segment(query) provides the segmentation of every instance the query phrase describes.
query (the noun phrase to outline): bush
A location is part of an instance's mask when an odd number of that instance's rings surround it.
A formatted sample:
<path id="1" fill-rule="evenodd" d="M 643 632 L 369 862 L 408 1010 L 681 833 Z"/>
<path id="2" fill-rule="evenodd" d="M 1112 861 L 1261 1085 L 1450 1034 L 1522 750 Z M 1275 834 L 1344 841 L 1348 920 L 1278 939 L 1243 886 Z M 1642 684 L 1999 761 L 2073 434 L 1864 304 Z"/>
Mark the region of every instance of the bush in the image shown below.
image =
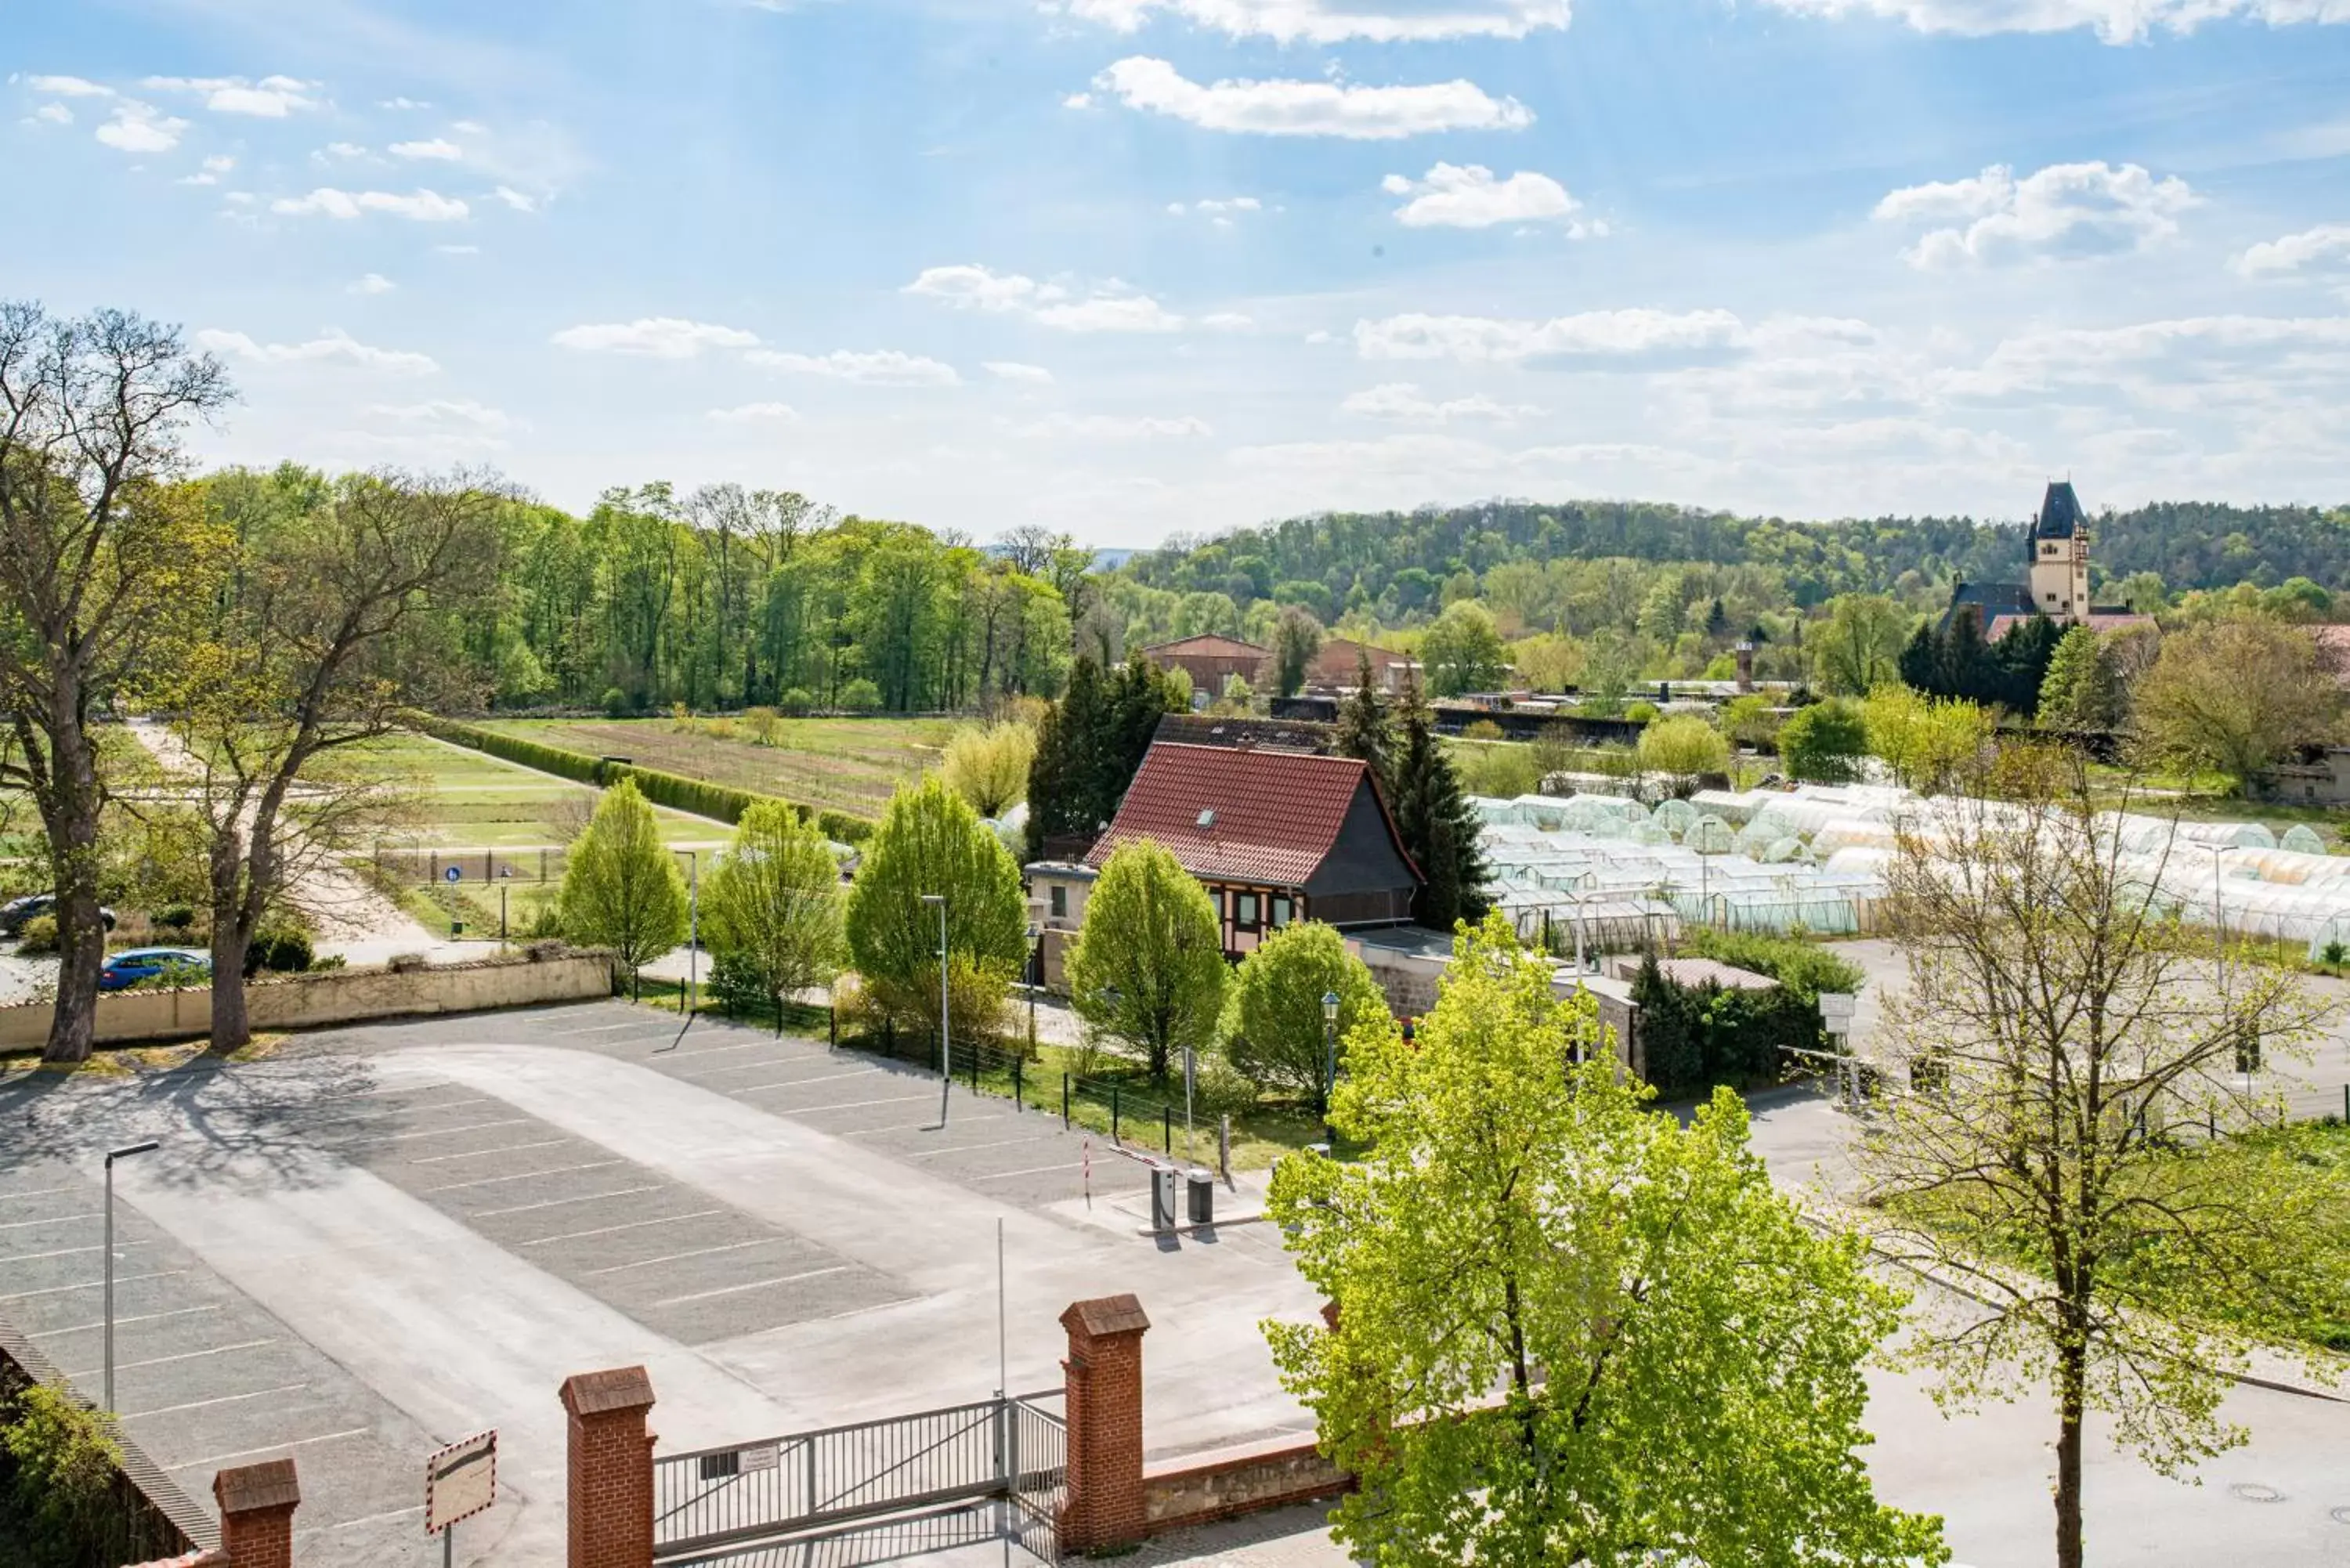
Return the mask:
<path id="1" fill-rule="evenodd" d="M 1342 1049 L 1351 1035 L 1365 1023 L 1385 1023 L 1389 1015 L 1384 993 L 1361 960 L 1349 953 L 1338 930 L 1319 921 L 1300 921 L 1271 933 L 1240 965 L 1237 983 L 1222 1023 L 1225 1056 L 1235 1072 L 1262 1089 L 1293 1094 L 1320 1111 L 1330 1046 L 1323 1014 L 1323 996 L 1335 992 L 1340 999 L 1336 1043 Z"/>
<path id="2" fill-rule="evenodd" d="M 1665 978 L 1652 955 L 1644 962 L 1633 986 L 1633 1000 L 1639 1009 L 1638 1034 L 1648 1080 L 1664 1095 L 1688 1095 L 1721 1084 L 1734 1087 L 1778 1080 L 1783 1051 L 1792 1048 L 1817 1049 L 1820 1031 L 1815 997 L 1806 999 L 1786 985 L 1766 992 L 1729 989 L 1711 983 L 1689 988 Z"/>
<path id="3" fill-rule="evenodd" d="M 19 1561 L 43 1568 L 80 1568 L 84 1564 L 120 1563 L 124 1522 L 114 1496 L 121 1457 L 99 1414 L 82 1408 L 64 1387 L 29 1384 L 9 1389 L 0 1405 L 0 1469 L 6 1474 L 6 1516 L 21 1537 L 6 1545 L 24 1553 Z"/>
<path id="4" fill-rule="evenodd" d="M 778 705 L 785 713 L 795 715 L 805 715 L 816 708 L 816 700 L 812 692 L 804 688 L 795 687 L 784 692 L 779 700 Z"/>
<path id="5" fill-rule="evenodd" d="M 818 812 L 816 818 L 818 827 L 831 840 L 848 845 L 862 845 L 871 838 L 875 831 L 875 824 L 869 820 L 830 809 Z"/>
<path id="6" fill-rule="evenodd" d="M 1865 983 L 1865 973 L 1858 966 L 1817 945 L 1794 938 L 1722 931 L 1699 927 L 1685 932 L 1685 944 L 1693 954 L 1772 977 L 1814 1009 L 1821 992 L 1854 993 Z"/>
<path id="7" fill-rule="evenodd" d="M 307 971 L 315 959 L 315 949 L 308 934 L 290 924 L 265 925 L 256 931 L 248 947 L 244 971 L 247 979 L 265 970 L 276 972 L 295 973 Z"/>
<path id="8" fill-rule="evenodd" d="M 197 913 L 192 905 L 181 903 L 167 906 L 153 912 L 151 919 L 155 926 L 181 933 L 185 933 L 193 927 Z"/>
<path id="9" fill-rule="evenodd" d="M 1868 753 L 1865 722 L 1856 706 L 1838 699 L 1806 706 L 1789 718 L 1777 735 L 1780 755 L 1786 774 L 1801 781 L 1834 784 L 1847 782 L 1857 775 L 1859 760 Z"/>
<path id="10" fill-rule="evenodd" d="M 1655 703 L 1645 701 L 1638 701 L 1627 705 L 1622 715 L 1627 721 L 1645 723 L 1656 720 L 1661 711 Z"/>
<path id="11" fill-rule="evenodd" d="M 881 693 L 877 684 L 868 679 L 860 678 L 850 682 L 840 691 L 839 700 L 842 709 L 853 712 L 871 712 L 879 710 L 882 704 Z"/>
<path id="12" fill-rule="evenodd" d="M 616 686 L 607 689 L 599 701 L 606 715 L 614 718 L 625 717 L 630 712 L 632 706 L 627 691 Z"/>
<path id="13" fill-rule="evenodd" d="M 745 709 L 742 716 L 743 726 L 754 742 L 764 746 L 774 746 L 777 738 L 780 720 L 777 711 L 774 707 L 754 706 Z"/>
<path id="14" fill-rule="evenodd" d="M 22 928 L 19 952 L 23 954 L 46 954 L 57 952 L 58 948 L 57 922 L 53 915 L 32 916 Z"/>

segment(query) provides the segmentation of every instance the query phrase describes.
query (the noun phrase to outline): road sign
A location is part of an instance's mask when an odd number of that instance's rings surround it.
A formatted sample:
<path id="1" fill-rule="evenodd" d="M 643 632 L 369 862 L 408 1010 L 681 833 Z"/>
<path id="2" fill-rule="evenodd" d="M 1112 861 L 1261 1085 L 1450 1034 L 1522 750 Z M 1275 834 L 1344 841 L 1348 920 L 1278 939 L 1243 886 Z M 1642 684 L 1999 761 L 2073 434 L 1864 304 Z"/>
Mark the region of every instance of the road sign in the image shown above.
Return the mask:
<path id="1" fill-rule="evenodd" d="M 455 884 L 462 880 L 462 868 L 455 865 L 450 865 L 442 873 L 444 881 L 451 884 Z"/>
<path id="2" fill-rule="evenodd" d="M 1816 998 L 1824 1023 L 1833 1032 L 1840 1033 L 1849 1025 L 1856 1012 L 1857 998 L 1856 994 L 1823 992 Z"/>
<path id="3" fill-rule="evenodd" d="M 428 1461 L 425 1513 L 427 1533 L 440 1534 L 462 1520 L 488 1509 L 495 1500 L 496 1432 L 493 1429 L 463 1439 L 434 1453 Z"/>

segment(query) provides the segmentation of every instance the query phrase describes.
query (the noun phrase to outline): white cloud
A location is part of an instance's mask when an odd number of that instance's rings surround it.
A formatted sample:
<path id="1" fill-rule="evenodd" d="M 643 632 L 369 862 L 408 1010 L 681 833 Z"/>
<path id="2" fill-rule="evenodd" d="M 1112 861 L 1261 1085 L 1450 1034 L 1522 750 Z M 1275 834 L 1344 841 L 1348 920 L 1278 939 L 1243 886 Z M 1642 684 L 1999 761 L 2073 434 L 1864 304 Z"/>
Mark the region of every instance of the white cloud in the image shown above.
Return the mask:
<path id="1" fill-rule="evenodd" d="M 1937 389 L 1950 396 L 1998 398 L 2068 387 L 2118 390 L 2132 396 L 2175 401 L 2187 410 L 2200 408 L 2210 386 L 2246 382 L 2241 390 L 2254 400 L 2266 400 L 2293 385 L 2315 378 L 2337 386 L 2350 372 L 2350 317 L 2267 317 L 2232 314 L 2155 320 L 2113 327 L 2055 329 L 2020 335 L 2001 342 L 1978 370 L 1950 372 L 1937 378 Z"/>
<path id="2" fill-rule="evenodd" d="M 72 124 L 74 118 L 71 109 L 62 103 L 54 102 L 40 106 L 35 112 L 34 118 L 39 121 L 57 125 Z"/>
<path id="3" fill-rule="evenodd" d="M 2240 275 L 2249 277 L 2297 272 L 2306 265 L 2350 261 L 2350 224 L 2324 224 L 2251 246 L 2230 265 Z"/>
<path id="4" fill-rule="evenodd" d="M 421 110 L 432 107 L 429 101 L 411 99 L 402 96 L 379 101 L 378 108 L 392 110 Z"/>
<path id="5" fill-rule="evenodd" d="M 262 365 L 326 363 L 341 364 L 398 375 L 421 375 L 438 372 L 438 364 L 425 354 L 380 348 L 363 344 L 338 329 L 328 329 L 318 337 L 297 344 L 260 344 L 244 333 L 206 327 L 194 335 L 198 348 Z"/>
<path id="6" fill-rule="evenodd" d="M 463 426 L 491 434 L 502 434 L 511 429 L 515 422 L 504 411 L 471 400 L 433 400 L 412 405 L 370 405 L 365 411 L 370 415 L 407 424 L 432 424 Z"/>
<path id="7" fill-rule="evenodd" d="M 1278 79 L 1258 81 L 1225 80 L 1205 85 L 1184 78 L 1168 61 L 1133 56 L 1114 63 L 1095 78 L 1096 87 L 1116 93 L 1128 108 L 1170 116 L 1207 130 L 1274 135 L 1333 136 L 1361 140 L 1386 140 L 1447 130 L 1522 129 L 1534 122 L 1534 113 L 1513 99 L 1494 99 L 1467 79 L 1413 86 L 1369 87 L 1337 82 Z"/>
<path id="8" fill-rule="evenodd" d="M 1175 439 L 1211 436 L 1212 429 L 1197 417 L 1129 417 L 1055 413 L 1020 428 L 1018 433 L 1027 437 L 1104 440 Z"/>
<path id="9" fill-rule="evenodd" d="M 527 194 L 504 185 L 500 185 L 494 188 L 494 194 L 511 209 L 526 213 L 536 213 L 539 204 L 537 200 Z"/>
<path id="10" fill-rule="evenodd" d="M 1500 181 L 1485 166 L 1437 163 L 1419 181 L 1399 174 L 1387 176 L 1381 188 L 1389 194 L 1412 197 L 1394 215 L 1409 227 L 1483 228 L 1500 223 L 1570 219 L 1582 204 L 1554 179 L 1534 171 L 1520 171 Z M 1583 225 L 1575 224 L 1573 231 L 1581 238 Z"/>
<path id="11" fill-rule="evenodd" d="M 350 192 L 329 187 L 320 187 L 299 198 L 279 198 L 271 203 L 271 211 L 288 215 L 323 215 L 340 220 L 355 219 L 364 213 L 381 213 L 418 222 L 444 222 L 463 219 L 471 210 L 462 199 L 443 197 L 425 188 L 405 195 L 373 191 Z"/>
<path id="12" fill-rule="evenodd" d="M 1182 317 L 1168 311 L 1155 299 L 1112 279 L 1092 289 L 1085 298 L 1073 298 L 1062 285 L 1039 282 L 1024 275 L 997 273 L 983 265 L 967 264 L 925 268 L 903 291 L 986 312 L 1022 314 L 1042 325 L 1073 332 L 1162 333 L 1179 330 L 1184 325 Z"/>
<path id="13" fill-rule="evenodd" d="M 221 176 L 234 169 L 235 161 L 232 156 L 213 155 L 203 158 L 199 171 L 182 177 L 176 182 L 188 185 L 207 186 L 218 183 Z"/>
<path id="14" fill-rule="evenodd" d="M 1721 308 L 1676 313 L 1643 307 L 1590 312 L 1543 321 L 1411 313 L 1355 323 L 1354 334 L 1359 357 L 1372 360 L 1455 359 L 1464 363 L 1550 361 L 1605 368 L 1612 363 L 1715 358 L 1749 348 L 1753 337 L 1739 317 Z"/>
<path id="15" fill-rule="evenodd" d="M 745 425 L 796 422 L 800 416 L 789 406 L 781 402 L 764 401 L 748 403 L 727 409 L 711 409 L 704 416 L 714 423 Z"/>
<path id="16" fill-rule="evenodd" d="M 1568 0 L 1455 0 L 1433 5 L 1423 0 L 1063 0 L 1066 14 L 1128 34 L 1139 30 L 1154 13 L 1162 12 L 1235 37 L 1265 36 L 1280 41 L 1326 44 L 1353 40 L 1378 42 L 1426 41 L 1476 36 L 1519 38 L 1538 28 L 1565 28 L 1571 16 Z"/>
<path id="17" fill-rule="evenodd" d="M 287 77 L 273 75 L 255 83 L 242 78 L 191 78 L 149 77 L 140 85 L 155 91 L 182 91 L 204 95 L 205 107 L 213 112 L 276 119 L 286 118 L 291 112 L 318 108 L 318 101 L 311 96 L 316 85 Z"/>
<path id="18" fill-rule="evenodd" d="M 131 153 L 161 152 L 174 148 L 189 123 L 184 119 L 165 116 L 151 106 L 135 100 L 125 100 L 115 109 L 113 118 L 96 130 L 96 139 L 103 144 Z"/>
<path id="19" fill-rule="evenodd" d="M 26 86 L 33 91 L 65 97 L 92 97 L 109 98 L 115 96 L 114 89 L 78 77 L 65 75 L 36 75 L 25 78 Z"/>
<path id="20" fill-rule="evenodd" d="M 1220 222 L 1228 221 L 1230 213 L 1259 213 L 1263 209 L 1262 200 L 1250 196 L 1240 196 L 1225 199 L 1202 199 L 1188 204 L 1179 202 L 1168 203 L 1166 210 L 1170 215 L 1182 216 L 1189 213 L 1208 216 Z"/>
<path id="21" fill-rule="evenodd" d="M 1244 313 L 1233 312 L 1212 312 L 1199 317 L 1201 327 L 1212 331 L 1244 331 L 1252 329 L 1255 325 L 1253 318 Z"/>
<path id="22" fill-rule="evenodd" d="M 393 291 L 397 286 L 380 274 L 369 272 L 346 287 L 346 292 L 364 296 L 375 296 Z"/>
<path id="23" fill-rule="evenodd" d="M 896 350 L 858 351 L 837 350 L 820 357 L 757 348 L 744 356 L 747 362 L 772 369 L 870 385 L 907 387 L 942 387 L 959 384 L 961 379 L 952 367 L 937 360 Z"/>
<path id="24" fill-rule="evenodd" d="M 335 160 L 352 160 L 369 157 L 369 150 L 364 146 L 346 141 L 336 141 L 314 151 L 311 156 L 315 161 L 324 162 Z"/>
<path id="25" fill-rule="evenodd" d="M 442 139 L 435 139 L 393 142 L 386 149 L 391 156 L 412 161 L 458 161 L 463 157 L 463 149 L 456 144 Z"/>
<path id="26" fill-rule="evenodd" d="M 752 348 L 759 342 L 757 336 L 746 330 L 673 317 L 651 317 L 627 323 L 584 324 L 560 329 L 550 339 L 555 345 L 580 351 L 618 353 L 681 360 L 695 357 L 706 349 Z"/>
<path id="27" fill-rule="evenodd" d="M 441 244 L 432 247 L 437 254 L 456 256 L 473 256 L 480 254 L 480 246 L 473 244 Z"/>
<path id="28" fill-rule="evenodd" d="M 1013 361 L 985 361 L 983 368 L 1000 379 L 1020 384 L 1046 385 L 1053 383 L 1055 379 L 1051 371 L 1044 367 Z"/>
<path id="29" fill-rule="evenodd" d="M 1062 107 L 1074 110 L 1085 110 L 1093 107 L 1094 101 L 1091 94 L 1080 91 L 1068 94 L 1062 100 Z"/>
<path id="30" fill-rule="evenodd" d="M 2091 27 L 2108 44 L 2138 42 L 2158 28 L 2184 36 L 2207 21 L 2241 17 L 2276 26 L 2350 21 L 2350 0 L 1764 0 L 1781 10 L 1829 18 L 1860 16 L 1896 19 L 1918 31 L 1975 36 L 2007 32 L 2045 33 Z"/>
<path id="31" fill-rule="evenodd" d="M 480 122 L 468 119 L 453 121 L 451 128 L 462 133 L 474 135 L 486 134 L 487 127 Z"/>
<path id="32" fill-rule="evenodd" d="M 2177 234 L 2178 216 L 2201 200 L 2178 177 L 2158 180 L 2140 165 L 2092 162 L 2050 165 L 2018 181 L 2010 167 L 1995 164 L 1971 178 L 1896 189 L 1879 202 L 1873 215 L 1881 222 L 1912 226 L 1947 220 L 1949 226 L 1928 229 L 1904 255 L 1914 266 L 1928 270 L 1986 263 L 2057 259 L 2146 248 Z"/>
<path id="33" fill-rule="evenodd" d="M 1544 411 L 1528 405 L 1506 405 L 1482 394 L 1441 401 L 1425 396 L 1418 385 L 1407 382 L 1382 384 L 1348 396 L 1341 405 L 1341 412 L 1363 418 L 1409 423 L 1448 424 L 1457 421 L 1489 421 L 1504 424 Z"/>

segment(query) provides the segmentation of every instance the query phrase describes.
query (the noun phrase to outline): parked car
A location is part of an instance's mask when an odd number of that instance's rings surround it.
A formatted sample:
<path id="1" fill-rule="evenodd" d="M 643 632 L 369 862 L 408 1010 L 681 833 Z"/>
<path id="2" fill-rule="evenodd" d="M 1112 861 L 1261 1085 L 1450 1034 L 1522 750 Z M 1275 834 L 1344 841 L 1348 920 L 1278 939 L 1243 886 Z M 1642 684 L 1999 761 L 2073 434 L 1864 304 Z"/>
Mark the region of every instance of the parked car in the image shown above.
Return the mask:
<path id="1" fill-rule="evenodd" d="M 213 965 L 208 954 L 192 950 L 170 948 L 130 949 L 111 955 L 100 969 L 98 983 L 99 991 L 117 991 L 159 976 L 172 975 L 187 985 L 209 983 Z"/>
<path id="2" fill-rule="evenodd" d="M 53 913 L 55 898 L 50 893 L 19 898 L 0 905 L 0 936 L 13 938 L 21 935 L 25 924 L 36 917 Z M 103 927 L 110 931 L 116 926 L 116 915 L 110 909 L 101 907 L 100 914 Z"/>

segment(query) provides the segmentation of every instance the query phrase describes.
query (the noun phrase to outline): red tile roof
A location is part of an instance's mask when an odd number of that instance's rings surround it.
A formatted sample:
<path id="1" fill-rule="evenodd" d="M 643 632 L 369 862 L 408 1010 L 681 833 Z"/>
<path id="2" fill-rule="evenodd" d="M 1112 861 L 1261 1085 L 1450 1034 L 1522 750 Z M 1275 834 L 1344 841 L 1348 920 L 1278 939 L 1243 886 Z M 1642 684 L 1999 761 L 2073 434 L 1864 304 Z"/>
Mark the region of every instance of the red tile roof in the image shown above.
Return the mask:
<path id="1" fill-rule="evenodd" d="M 1170 656 L 1186 656 L 1243 659 L 1262 659 L 1269 656 L 1270 650 L 1263 647 L 1215 634 L 1201 634 L 1146 648 L 1141 650 L 1146 657 L 1156 659 Z"/>
<path id="2" fill-rule="evenodd" d="M 1148 837 L 1169 850 L 1194 877 L 1280 887 L 1303 887 L 1330 853 L 1367 770 L 1360 760 L 1271 751 L 1159 742 L 1150 748 L 1113 822 L 1086 858 L 1097 867 L 1123 842 Z M 1204 826 L 1201 814 L 1213 813 Z"/>

